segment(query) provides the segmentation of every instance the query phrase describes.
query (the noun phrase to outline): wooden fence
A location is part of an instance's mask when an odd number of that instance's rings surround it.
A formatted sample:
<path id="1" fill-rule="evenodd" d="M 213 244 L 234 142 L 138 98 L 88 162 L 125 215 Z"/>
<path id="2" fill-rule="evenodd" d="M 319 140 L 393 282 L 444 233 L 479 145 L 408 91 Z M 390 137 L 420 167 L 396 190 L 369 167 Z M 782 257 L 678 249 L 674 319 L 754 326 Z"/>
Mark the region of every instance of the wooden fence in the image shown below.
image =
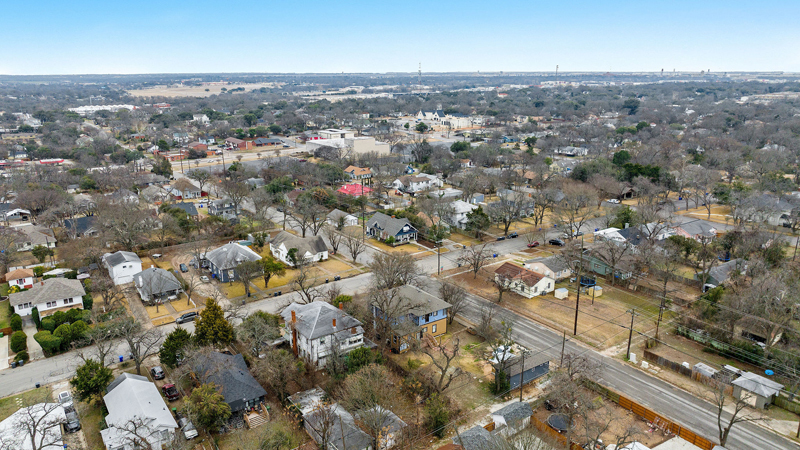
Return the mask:
<path id="1" fill-rule="evenodd" d="M 716 444 L 684 427 L 627 398 L 607 388 L 590 381 L 586 381 L 586 385 L 590 388 L 612 400 L 624 408 L 643 418 L 658 428 L 678 436 L 704 450 L 712 450 Z"/>
<path id="2" fill-rule="evenodd" d="M 534 416 L 531 416 L 531 424 L 551 441 L 557 443 L 559 448 L 564 448 L 567 443 L 567 438 L 563 435 L 551 427 Z M 570 450 L 583 450 L 581 446 L 573 441 L 570 444 Z"/>
<path id="3" fill-rule="evenodd" d="M 649 351 L 650 350 L 645 349 L 643 353 L 643 358 L 648 361 L 651 362 L 688 377 L 692 377 L 693 372 L 691 368 L 688 368 L 678 363 L 668 360 L 665 358 Z"/>
<path id="4" fill-rule="evenodd" d="M 786 397 L 782 395 L 777 395 L 773 402 L 776 406 L 795 413 L 800 415 L 800 403 L 790 400 Z"/>

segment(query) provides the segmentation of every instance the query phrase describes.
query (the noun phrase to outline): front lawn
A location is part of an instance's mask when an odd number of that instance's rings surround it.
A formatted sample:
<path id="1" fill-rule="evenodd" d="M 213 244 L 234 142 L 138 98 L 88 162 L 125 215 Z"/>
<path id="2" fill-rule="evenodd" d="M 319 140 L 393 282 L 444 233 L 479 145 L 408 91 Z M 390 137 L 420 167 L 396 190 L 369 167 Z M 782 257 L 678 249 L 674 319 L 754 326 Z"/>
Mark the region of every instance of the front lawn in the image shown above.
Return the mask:
<path id="1" fill-rule="evenodd" d="M 0 399 L 0 421 L 1 421 L 7 418 L 15 412 L 20 409 L 20 406 L 36 404 L 45 401 L 51 401 L 51 389 L 48 387 L 42 387 L 37 389 L 33 389 L 25 392 Z"/>
<path id="2" fill-rule="evenodd" d="M 9 304 L 10 300 L 0 302 L 0 329 L 10 327 Z"/>

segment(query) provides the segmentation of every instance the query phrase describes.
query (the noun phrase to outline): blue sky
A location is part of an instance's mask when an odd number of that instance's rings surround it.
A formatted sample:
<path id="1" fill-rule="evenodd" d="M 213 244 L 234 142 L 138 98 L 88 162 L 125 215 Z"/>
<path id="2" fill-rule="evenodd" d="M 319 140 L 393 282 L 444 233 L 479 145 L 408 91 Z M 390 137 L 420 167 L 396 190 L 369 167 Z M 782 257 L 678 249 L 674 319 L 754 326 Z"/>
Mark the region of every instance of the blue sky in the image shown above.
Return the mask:
<path id="1" fill-rule="evenodd" d="M 464 71 L 552 71 L 558 63 L 561 71 L 703 71 L 800 71 L 800 25 L 800 0 L 727 1 L 709 0 L 626 0 L 430 1 L 218 1 L 91 1 L 43 0 L 35 2 L 0 0 L 0 14 L 5 15 L 1 29 L 0 74 L 152 73 L 209 72 L 412 72 L 422 63 L 423 72 Z"/>

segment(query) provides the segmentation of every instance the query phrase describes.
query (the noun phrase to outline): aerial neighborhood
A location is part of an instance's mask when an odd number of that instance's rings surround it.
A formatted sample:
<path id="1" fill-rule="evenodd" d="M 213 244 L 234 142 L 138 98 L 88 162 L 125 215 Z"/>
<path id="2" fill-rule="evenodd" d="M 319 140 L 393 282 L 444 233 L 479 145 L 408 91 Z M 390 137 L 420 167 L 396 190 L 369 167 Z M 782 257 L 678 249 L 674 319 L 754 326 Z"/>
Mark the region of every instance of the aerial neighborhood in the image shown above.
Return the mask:
<path id="1" fill-rule="evenodd" d="M 718 450 L 799 449 L 796 433 L 800 419 L 800 261 L 796 258 L 800 220 L 798 78 L 791 74 L 617 73 L 423 74 L 414 74 L 166 75 L 0 78 L 0 402 L 0 449 L 321 449 L 325 450 L 456 449 Z"/>

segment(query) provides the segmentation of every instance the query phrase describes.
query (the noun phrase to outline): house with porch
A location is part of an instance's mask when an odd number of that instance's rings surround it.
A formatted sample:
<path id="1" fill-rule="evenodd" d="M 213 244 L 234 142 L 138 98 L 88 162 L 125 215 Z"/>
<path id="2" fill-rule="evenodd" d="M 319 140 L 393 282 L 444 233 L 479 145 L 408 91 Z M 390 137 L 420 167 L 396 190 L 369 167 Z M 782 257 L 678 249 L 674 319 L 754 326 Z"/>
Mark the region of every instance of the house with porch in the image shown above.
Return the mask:
<path id="1" fill-rule="evenodd" d="M 40 317 L 48 316 L 58 311 L 66 311 L 74 308 L 83 309 L 83 297 L 86 293 L 82 283 L 78 280 L 63 278 L 51 278 L 34 284 L 29 290 L 10 294 L 10 304 L 20 316 L 30 316 L 33 308 L 37 308 Z"/>
<path id="2" fill-rule="evenodd" d="M 715 238 L 717 231 L 716 226 L 711 222 L 700 219 L 695 219 L 679 224 L 674 227 L 675 234 L 698 241 L 698 242 L 707 241 Z"/>
<path id="3" fill-rule="evenodd" d="M 290 249 L 297 249 L 295 257 L 298 261 L 303 260 L 307 263 L 311 263 L 328 260 L 328 249 L 322 236 L 309 236 L 304 238 L 285 231 L 280 231 L 275 237 L 270 240 L 269 244 L 272 255 L 285 264 L 292 267 L 295 265 L 289 255 Z"/>
<path id="4" fill-rule="evenodd" d="M 555 288 L 555 280 L 551 277 L 540 274 L 516 265 L 509 262 L 505 262 L 495 270 L 495 282 L 503 284 L 513 292 L 525 297 L 530 298 L 552 292 Z"/>
<path id="5" fill-rule="evenodd" d="M 355 180 L 370 179 L 372 176 L 372 172 L 370 168 L 363 168 L 351 165 L 343 171 L 348 175 L 351 180 Z"/>
<path id="6" fill-rule="evenodd" d="M 366 230 L 366 234 L 372 237 L 384 241 L 391 239 L 394 245 L 404 244 L 417 240 L 418 230 L 412 226 L 408 219 L 404 218 L 400 219 L 377 212 L 367 221 Z"/>
<path id="7" fill-rule="evenodd" d="M 206 355 L 198 355 L 194 364 L 196 377 L 204 383 L 213 383 L 219 387 L 220 391 L 233 414 L 240 415 L 256 407 L 260 408 L 265 399 L 267 392 L 250 373 L 242 354 L 231 355 L 218 352 L 211 352 Z"/>
<path id="8" fill-rule="evenodd" d="M 186 178 L 180 178 L 170 185 L 170 194 L 177 200 L 186 200 L 200 198 L 202 197 L 202 193 L 201 189 Z"/>
<path id="9" fill-rule="evenodd" d="M 21 233 L 16 242 L 17 250 L 20 251 L 30 251 L 37 247 L 55 248 L 57 241 L 52 230 L 46 227 L 42 227 L 33 225 L 15 227 L 15 230 Z"/>
<path id="10" fill-rule="evenodd" d="M 241 212 L 241 208 L 237 209 L 233 202 L 228 198 L 224 198 L 222 199 L 216 200 L 209 203 L 208 210 L 209 214 L 222 217 L 229 220 L 235 218 Z"/>
<path id="11" fill-rule="evenodd" d="M 467 215 L 474 210 L 478 208 L 478 205 L 472 204 L 459 199 L 450 203 L 451 209 L 449 217 L 446 217 L 446 221 L 451 225 L 460 229 L 465 229 L 468 221 Z"/>
<path id="12" fill-rule="evenodd" d="M 407 351 L 415 343 L 428 336 L 436 338 L 446 334 L 448 310 L 452 305 L 433 295 L 414 286 L 405 285 L 401 287 L 385 292 L 385 296 L 394 296 L 387 302 L 393 306 L 393 311 L 382 311 L 379 302 L 374 302 L 370 305 L 374 317 L 390 323 L 393 335 L 382 337 L 395 352 L 401 353 Z M 396 317 L 389 317 L 390 314 L 401 313 Z"/>
<path id="13" fill-rule="evenodd" d="M 324 367 L 327 362 L 327 358 L 334 352 L 345 354 L 364 345 L 375 345 L 364 339 L 364 330 L 360 321 L 340 309 L 325 301 L 318 300 L 308 304 L 292 303 L 282 311 L 281 315 L 285 321 L 286 333 L 295 356 L 301 357 L 319 367 Z"/>
<path id="14" fill-rule="evenodd" d="M 248 247 L 235 242 L 232 242 L 210 251 L 205 254 L 203 259 L 207 260 L 209 265 L 209 269 L 213 277 L 217 278 L 222 282 L 230 282 L 238 280 L 238 276 L 235 269 L 240 264 L 245 261 L 256 261 L 262 259 L 260 255 Z"/>
<path id="15" fill-rule="evenodd" d="M 415 175 L 408 175 L 400 177 L 392 182 L 392 187 L 400 191 L 413 194 L 428 190 L 442 187 L 444 182 L 435 175 L 423 174 L 419 174 Z"/>
<path id="16" fill-rule="evenodd" d="M 136 288 L 143 302 L 147 304 L 158 303 L 162 303 L 171 299 L 175 299 L 183 290 L 182 284 L 177 279 L 174 274 L 164 269 L 155 267 L 150 267 L 136 274 L 132 277 Z"/>
<path id="17" fill-rule="evenodd" d="M 352 226 L 358 226 L 358 219 L 356 216 L 347 213 L 338 209 L 335 209 L 326 216 L 326 221 L 330 226 L 339 227 L 340 223 L 343 227 Z"/>

